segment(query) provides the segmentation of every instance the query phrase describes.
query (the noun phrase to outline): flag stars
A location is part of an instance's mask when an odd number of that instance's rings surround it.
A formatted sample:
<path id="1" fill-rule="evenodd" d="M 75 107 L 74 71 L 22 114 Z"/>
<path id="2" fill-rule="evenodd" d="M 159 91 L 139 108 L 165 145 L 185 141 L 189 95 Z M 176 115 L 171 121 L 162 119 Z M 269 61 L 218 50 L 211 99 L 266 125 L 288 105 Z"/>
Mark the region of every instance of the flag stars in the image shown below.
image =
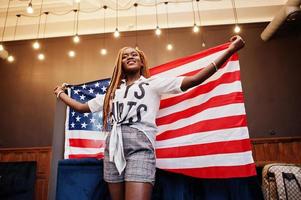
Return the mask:
<path id="1" fill-rule="evenodd" d="M 103 92 L 107 92 L 106 91 L 107 88 L 104 86 L 101 88 Z"/>
<path id="2" fill-rule="evenodd" d="M 78 89 L 76 90 L 74 90 L 74 94 L 79 94 L 80 90 Z"/>
<path id="3" fill-rule="evenodd" d="M 96 125 L 97 129 L 99 129 L 99 130 L 103 127 L 99 124 Z"/>
<path id="4" fill-rule="evenodd" d="M 80 98 L 80 100 L 85 100 L 86 96 L 85 95 L 81 95 Z"/>
<path id="5" fill-rule="evenodd" d="M 75 112 L 74 111 L 71 112 L 72 116 L 73 118 L 75 114 Z"/>
<path id="6" fill-rule="evenodd" d="M 94 124 L 95 122 L 95 118 L 92 117 L 90 120 L 91 121 L 89 122 Z"/>
<path id="7" fill-rule="evenodd" d="M 90 94 L 93 94 L 94 93 L 94 89 L 90 88 L 89 91 Z"/>
<path id="8" fill-rule="evenodd" d="M 81 124 L 81 128 L 87 128 L 88 123 L 87 125 L 85 122 Z"/>
<path id="9" fill-rule="evenodd" d="M 80 122 L 81 117 L 77 116 L 76 119 L 77 122 Z"/>
<path id="10" fill-rule="evenodd" d="M 84 117 L 88 117 L 89 115 L 89 113 L 84 113 Z"/>
<path id="11" fill-rule="evenodd" d="M 71 128 L 75 128 L 75 124 L 73 122 L 69 125 L 71 125 Z"/>
<path id="12" fill-rule="evenodd" d="M 87 87 L 85 83 L 83 86 L 82 84 L 82 88 L 85 89 L 87 89 L 85 88 Z"/>
<path id="13" fill-rule="evenodd" d="M 95 87 L 99 87 L 100 85 L 98 81 L 95 85 Z"/>

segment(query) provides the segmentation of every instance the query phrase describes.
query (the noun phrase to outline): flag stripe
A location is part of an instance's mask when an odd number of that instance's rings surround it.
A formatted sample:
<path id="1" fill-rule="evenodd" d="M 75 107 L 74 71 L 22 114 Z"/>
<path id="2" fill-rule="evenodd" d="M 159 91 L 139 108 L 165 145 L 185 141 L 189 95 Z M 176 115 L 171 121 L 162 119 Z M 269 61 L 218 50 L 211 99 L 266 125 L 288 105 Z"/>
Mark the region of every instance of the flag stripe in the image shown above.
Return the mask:
<path id="1" fill-rule="evenodd" d="M 96 140 L 84 139 L 76 138 L 72 138 L 70 139 L 69 140 L 69 145 L 72 147 L 83 147 L 87 146 L 85 147 L 96 148 L 104 148 L 105 144 L 105 141 L 103 140 Z"/>
<path id="2" fill-rule="evenodd" d="M 215 142 L 224 142 L 234 140 L 243 140 L 249 138 L 249 135 L 247 127 L 234 127 L 236 128 L 232 128 L 217 130 L 209 131 L 197 132 L 177 137 L 168 139 L 161 141 L 156 141 L 156 149 L 173 147 L 190 145 L 201 144 L 205 144 Z"/>
<path id="3" fill-rule="evenodd" d="M 224 63 L 223 64 L 219 69 L 220 70 L 221 70 L 226 67 L 229 63 L 231 61 L 238 61 L 238 56 L 239 55 L 235 54 L 232 56 Z M 194 75 L 199 72 L 201 71 L 211 63 L 208 64 L 208 62 L 206 66 L 204 66 L 200 67 L 200 68 L 193 71 L 190 71 L 184 74 L 181 74 L 181 76 L 190 76 Z"/>
<path id="4" fill-rule="evenodd" d="M 163 132 L 156 136 L 156 140 L 159 141 L 178 137 L 194 133 L 201 132 L 216 130 L 221 130 L 229 128 L 239 127 L 246 126 L 246 116 L 244 115 L 239 115 L 235 116 L 229 116 L 216 119 L 206 120 L 201 121 L 184 127 Z"/>
<path id="5" fill-rule="evenodd" d="M 242 140 L 219 142 L 209 143 L 205 144 L 201 144 L 185 146 L 181 146 L 169 148 L 166 148 L 156 149 L 156 154 L 158 159 L 165 158 L 170 158 L 200 156 L 216 154 L 229 153 L 241 152 L 250 151 L 251 147 L 249 139 L 246 139 Z"/>
<path id="6" fill-rule="evenodd" d="M 159 134 L 166 131 L 182 128 L 190 124 L 197 123 L 204 120 L 208 120 L 213 119 L 226 117 L 230 116 L 241 115 L 245 114 L 244 105 L 243 103 L 238 103 L 234 104 L 228 105 L 218 107 L 210 108 L 206 110 L 187 118 L 181 119 L 169 124 L 158 126 Z"/>
<path id="7" fill-rule="evenodd" d="M 232 83 L 232 82 L 240 80 L 240 75 L 239 71 L 235 71 L 237 72 L 232 72 L 223 74 L 220 78 L 214 81 L 196 87 L 189 91 L 185 93 L 174 97 L 169 97 L 171 98 L 161 100 L 160 107 L 160 109 L 163 109 L 170 106 L 171 105 L 176 104 L 187 99 L 198 96 L 198 95 L 207 93 L 214 89 L 216 87 L 221 84 Z"/>
<path id="8" fill-rule="evenodd" d="M 248 152 L 231 153 L 225 154 L 226 153 L 220 154 L 211 155 L 195 156 L 191 157 L 169 158 L 157 158 L 157 165 L 159 168 L 166 169 L 180 169 L 193 168 L 200 167 L 200 168 L 204 167 L 225 166 L 234 166 L 241 165 L 250 164 L 254 162 L 253 160 L 251 151 L 246 151 Z"/>
<path id="9" fill-rule="evenodd" d="M 172 105 L 163 109 L 160 109 L 157 115 L 157 118 L 161 118 L 171 114 L 175 112 L 179 112 L 187 108 L 187 104 L 188 105 L 192 107 L 197 106 L 208 101 L 209 100 L 214 97 L 228 94 L 238 92 L 242 92 L 240 81 L 235 81 L 235 82 L 224 84 L 219 85 L 209 92 L 205 94 L 201 94 L 198 96 L 185 100 L 174 105 Z"/>
<path id="10" fill-rule="evenodd" d="M 180 169 L 166 169 L 166 170 L 171 172 L 183 174 L 194 177 L 201 178 L 205 178 L 203 177 L 210 178 L 217 178 L 217 174 L 218 174 L 218 178 L 230 178 L 245 177 L 256 176 L 256 171 L 254 162 L 250 164 L 234 166 L 228 166 L 208 167 L 200 168 Z"/>
<path id="11" fill-rule="evenodd" d="M 169 71 L 175 68 L 182 66 L 186 67 L 187 64 L 191 64 L 192 63 L 193 65 L 198 67 L 204 65 L 197 65 L 194 61 L 202 60 L 201 58 L 205 59 L 209 57 L 215 57 L 218 55 L 215 55 L 216 53 L 221 54 L 220 52 L 224 50 L 228 47 L 228 44 L 224 44 L 213 48 L 209 49 L 195 54 L 193 55 L 178 59 L 150 69 L 151 75 L 159 74 L 159 72 L 161 76 L 164 72 Z"/>
<path id="12" fill-rule="evenodd" d="M 217 107 L 231 104 L 236 103 L 243 103 L 243 97 L 241 92 L 235 92 L 237 93 L 232 93 L 213 97 L 207 101 L 197 106 L 192 106 L 184 110 L 177 112 L 176 111 L 172 114 L 159 118 L 156 119 L 156 122 L 158 126 L 159 126 L 172 123 L 179 120 L 183 118 L 187 118 L 199 113 L 209 108 Z"/>
<path id="13" fill-rule="evenodd" d="M 73 159 L 86 158 L 94 158 L 103 159 L 104 157 L 104 155 L 102 151 L 101 153 L 93 154 L 69 154 L 69 159 Z"/>

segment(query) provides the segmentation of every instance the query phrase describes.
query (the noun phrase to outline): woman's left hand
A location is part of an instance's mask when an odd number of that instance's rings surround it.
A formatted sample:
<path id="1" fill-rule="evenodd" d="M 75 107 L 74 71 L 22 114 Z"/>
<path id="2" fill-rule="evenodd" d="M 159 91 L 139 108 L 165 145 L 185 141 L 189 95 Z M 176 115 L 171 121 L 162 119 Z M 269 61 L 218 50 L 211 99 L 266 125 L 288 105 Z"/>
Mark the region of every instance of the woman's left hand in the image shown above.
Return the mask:
<path id="1" fill-rule="evenodd" d="M 228 48 L 232 53 L 235 53 L 236 52 L 245 46 L 245 43 L 243 39 L 238 35 L 234 35 L 236 36 L 231 37 L 230 42 L 231 40 L 231 43 Z"/>

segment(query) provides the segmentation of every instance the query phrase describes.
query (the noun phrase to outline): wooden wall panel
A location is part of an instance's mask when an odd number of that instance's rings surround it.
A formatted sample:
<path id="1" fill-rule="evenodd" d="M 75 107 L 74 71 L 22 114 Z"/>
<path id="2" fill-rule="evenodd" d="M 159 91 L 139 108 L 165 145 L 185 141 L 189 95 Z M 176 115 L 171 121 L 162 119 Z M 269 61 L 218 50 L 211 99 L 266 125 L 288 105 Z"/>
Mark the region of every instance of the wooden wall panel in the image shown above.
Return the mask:
<path id="1" fill-rule="evenodd" d="M 35 189 L 35 199 L 40 200 L 47 200 L 48 192 L 48 186 L 50 171 L 51 151 L 51 147 L 37 147 L 35 148 L 0 148 L 0 162 L 5 162 L 28 161 L 36 161 L 37 163 L 37 167 Z"/>
<path id="2" fill-rule="evenodd" d="M 301 148 L 301 137 L 284 137 L 280 138 L 262 138 L 252 139 L 253 149 L 253 153 L 254 159 L 257 165 L 258 166 L 262 166 L 269 163 L 281 162 L 288 163 L 292 163 L 301 164 L 301 158 L 300 154 Z"/>

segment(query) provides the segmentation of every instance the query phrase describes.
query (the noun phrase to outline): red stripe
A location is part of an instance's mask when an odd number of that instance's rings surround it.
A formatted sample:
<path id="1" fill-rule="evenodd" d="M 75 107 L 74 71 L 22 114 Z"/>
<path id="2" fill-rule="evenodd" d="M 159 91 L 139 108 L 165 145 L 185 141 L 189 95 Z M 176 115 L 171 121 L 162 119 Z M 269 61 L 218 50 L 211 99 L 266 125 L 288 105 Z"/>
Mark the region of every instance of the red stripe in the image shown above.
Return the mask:
<path id="1" fill-rule="evenodd" d="M 238 59 L 238 54 L 235 54 L 231 56 L 228 61 L 227 61 L 219 68 L 221 69 L 225 67 L 229 62 L 230 61 L 237 61 Z M 204 67 L 200 67 L 199 69 L 183 74 L 179 76 L 191 76 L 203 70 L 206 66 L 202 66 Z"/>
<path id="2" fill-rule="evenodd" d="M 104 155 L 102 151 L 101 153 L 95 154 L 69 154 L 68 158 L 70 159 L 75 158 L 77 159 L 82 158 L 94 158 L 103 159 L 104 157 Z"/>
<path id="3" fill-rule="evenodd" d="M 77 147 L 94 148 L 103 148 L 105 144 L 105 141 L 104 140 L 100 140 L 84 139 L 76 139 L 72 138 L 74 139 L 69 139 L 69 143 L 71 147 Z"/>
<path id="4" fill-rule="evenodd" d="M 237 166 L 228 166 L 212 167 L 200 168 L 180 169 L 166 169 L 164 170 L 169 171 L 186 175 L 198 178 L 230 178 L 245 177 L 256 176 L 256 171 L 255 164 L 254 163 L 250 164 Z"/>
<path id="5" fill-rule="evenodd" d="M 158 74 L 160 73 L 177 67 L 194 61 L 210 55 L 217 52 L 221 51 L 227 48 L 229 48 L 228 47 L 230 43 L 226 43 L 226 44 L 221 45 L 204 51 L 197 53 L 193 55 L 177 59 L 173 61 L 157 66 L 150 69 L 151 76 L 152 75 Z"/>
<path id="6" fill-rule="evenodd" d="M 166 131 L 157 136 L 156 139 L 158 141 L 174 138 L 194 133 L 203 132 L 208 131 L 225 129 L 229 128 L 242 127 L 246 126 L 246 115 L 238 115 L 236 116 L 232 116 L 213 119 L 208 120 L 204 120 L 178 129 Z"/>
<path id="7" fill-rule="evenodd" d="M 221 95 L 210 98 L 209 100 L 201 104 L 196 106 L 190 107 L 184 110 L 170 114 L 160 118 L 157 118 L 156 121 L 157 126 L 159 126 L 172 123 L 178 120 L 190 117 L 203 111 L 209 108 L 217 107 L 236 103 L 243 103 L 243 96 L 242 92 L 236 92 L 228 94 L 222 95 Z"/>
<path id="8" fill-rule="evenodd" d="M 160 109 L 162 109 L 171 106 L 180 102 L 186 100 L 190 98 L 193 98 L 200 95 L 200 94 L 204 94 L 209 92 L 215 88 L 217 86 L 221 84 L 232 83 L 232 82 L 240 80 L 240 72 L 238 71 L 234 71 L 236 72 L 229 72 L 222 75 L 219 79 L 206 83 L 207 84 L 200 85 L 189 91 L 181 95 L 175 96 L 167 99 L 161 100 L 160 105 Z"/>
<path id="9" fill-rule="evenodd" d="M 193 145 L 185 146 L 172 147 L 168 148 L 156 149 L 156 154 L 157 158 L 171 158 L 190 157 L 197 156 L 212 155 L 216 154 L 233 153 L 244 152 L 249 151 L 253 148 L 251 148 L 250 139 L 241 139 L 243 140 L 230 141 L 226 141 L 210 143 Z"/>

